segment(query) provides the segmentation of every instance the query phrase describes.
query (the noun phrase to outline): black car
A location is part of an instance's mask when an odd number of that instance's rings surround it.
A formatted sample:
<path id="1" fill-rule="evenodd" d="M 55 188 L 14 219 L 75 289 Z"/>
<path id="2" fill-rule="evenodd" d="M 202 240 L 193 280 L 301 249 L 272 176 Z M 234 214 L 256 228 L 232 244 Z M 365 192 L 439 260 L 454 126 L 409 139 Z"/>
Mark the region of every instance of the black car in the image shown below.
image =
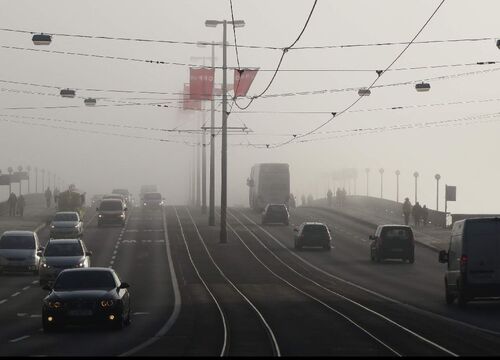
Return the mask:
<path id="1" fill-rule="evenodd" d="M 330 250 L 332 246 L 332 238 L 328 227 L 326 224 L 318 222 L 303 222 L 299 227 L 294 229 L 296 233 L 294 240 L 294 248 L 300 250 L 305 246 L 310 246 L 321 247 L 325 250 Z"/>
<path id="2" fill-rule="evenodd" d="M 125 226 L 126 220 L 126 214 L 127 208 L 124 203 L 124 202 L 118 199 L 103 199 L 100 204 L 96 209 L 98 213 L 98 222 L 97 220 L 98 228 L 104 224 L 120 224 L 121 226 Z"/>
<path id="3" fill-rule="evenodd" d="M 402 225 L 380 225 L 377 229 L 375 235 L 368 237 L 372 241 L 370 245 L 370 254 L 371 260 L 379 262 L 385 259 L 399 259 L 406 260 L 410 263 L 414 263 L 415 258 L 414 253 L 414 235 L 410 226 Z"/>
<path id="4" fill-rule="evenodd" d="M 289 213 L 287 208 L 285 204 L 267 204 L 262 214 L 261 221 L 262 225 L 270 223 L 282 223 L 289 226 Z"/>
<path id="5" fill-rule="evenodd" d="M 129 285 L 125 282 L 121 282 L 113 269 L 95 267 L 93 268 L 67 269 L 62 271 L 56 279 L 52 289 L 47 284 L 44 289 L 52 292 L 43 299 L 42 314 L 42 323 L 44 331 L 48 332 L 67 325 L 103 324 L 119 330 L 130 323 L 130 295 L 127 289 Z"/>

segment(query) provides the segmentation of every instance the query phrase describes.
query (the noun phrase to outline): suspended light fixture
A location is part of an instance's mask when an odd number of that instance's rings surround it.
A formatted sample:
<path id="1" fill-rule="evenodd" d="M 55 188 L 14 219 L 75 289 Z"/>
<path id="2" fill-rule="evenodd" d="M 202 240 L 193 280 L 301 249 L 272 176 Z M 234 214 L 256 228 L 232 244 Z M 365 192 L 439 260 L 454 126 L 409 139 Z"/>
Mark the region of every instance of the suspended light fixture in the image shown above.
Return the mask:
<path id="1" fill-rule="evenodd" d="M 366 88 L 363 88 L 358 90 L 358 95 L 361 96 L 368 96 L 372 93 L 371 92 L 370 90 Z"/>
<path id="2" fill-rule="evenodd" d="M 423 82 L 415 85 L 415 89 L 419 92 L 425 92 L 430 90 L 430 84 L 428 83 Z"/>
<path id="3" fill-rule="evenodd" d="M 50 45 L 51 41 L 52 41 L 51 36 L 51 35 L 41 33 L 39 34 L 34 34 L 32 38 L 33 43 L 36 45 Z"/>
<path id="4" fill-rule="evenodd" d="M 64 89 L 60 90 L 60 94 L 62 97 L 69 98 L 74 98 L 75 96 L 75 90 L 70 89 L 68 88 L 69 89 Z"/>
<path id="5" fill-rule="evenodd" d="M 87 98 L 84 100 L 84 104 L 87 106 L 92 106 L 96 105 L 96 99 L 92 98 Z"/>

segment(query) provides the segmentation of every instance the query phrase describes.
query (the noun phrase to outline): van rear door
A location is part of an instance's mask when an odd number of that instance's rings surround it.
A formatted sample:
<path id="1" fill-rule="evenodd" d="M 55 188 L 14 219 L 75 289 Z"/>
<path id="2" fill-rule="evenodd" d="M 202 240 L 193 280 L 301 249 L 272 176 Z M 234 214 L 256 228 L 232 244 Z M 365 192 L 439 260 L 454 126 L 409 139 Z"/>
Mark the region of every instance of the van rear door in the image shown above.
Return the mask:
<path id="1" fill-rule="evenodd" d="M 478 284 L 490 283 L 500 284 L 500 219 L 495 218 L 493 219 L 481 219 L 466 222 L 465 231 L 465 243 L 464 254 L 467 255 L 467 274 L 468 282 Z"/>

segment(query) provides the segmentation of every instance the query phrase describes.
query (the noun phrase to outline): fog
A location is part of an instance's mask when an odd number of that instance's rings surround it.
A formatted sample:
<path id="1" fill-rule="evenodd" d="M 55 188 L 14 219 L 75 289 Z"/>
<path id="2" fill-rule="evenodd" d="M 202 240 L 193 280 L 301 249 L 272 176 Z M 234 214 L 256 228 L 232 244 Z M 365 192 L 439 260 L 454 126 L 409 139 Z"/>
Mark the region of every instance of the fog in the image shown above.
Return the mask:
<path id="1" fill-rule="evenodd" d="M 416 92 L 413 84 L 372 88 L 372 94 L 310 136 L 280 147 L 275 145 L 316 128 L 357 99 L 357 90 L 262 98 L 256 99 L 245 112 L 231 105 L 228 126 L 251 128 L 248 135 L 230 133 L 228 140 L 228 205 L 248 205 L 248 189 L 245 181 L 253 164 L 264 162 L 290 163 L 292 192 L 299 198 L 303 193 L 324 198 L 328 187 L 345 185 L 341 182 L 333 183 L 332 172 L 347 168 L 357 168 L 356 194 L 366 196 L 367 182 L 365 168 L 369 168 L 369 195 L 380 196 L 380 168 L 385 168 L 383 197 L 396 200 L 396 169 L 400 170 L 400 200 L 407 196 L 414 202 L 414 172 L 418 170 L 418 201 L 430 208 L 436 208 L 436 173 L 440 173 L 440 210 L 444 210 L 444 184 L 457 186 L 457 201 L 448 205 L 452 213 L 498 213 L 500 172 L 495 160 L 499 150 L 499 117 L 479 117 L 499 111 L 497 83 L 500 79 L 498 64 L 437 67 L 500 60 L 494 37 L 500 36 L 498 24 L 499 1 L 446 1 L 416 41 L 476 38 L 493 38 L 485 41 L 412 44 L 392 68 L 426 67 L 419 69 L 384 72 L 377 85 L 430 79 L 431 91 L 424 93 Z M 136 195 L 143 184 L 157 184 L 169 204 L 187 204 L 189 192 L 189 176 L 193 166 L 193 144 L 200 140 L 200 135 L 161 131 L 157 129 L 197 129 L 211 117 L 209 112 L 182 111 L 179 94 L 164 95 L 77 90 L 77 99 L 63 99 L 58 95 L 61 88 L 142 91 L 180 93 L 189 79 L 189 67 L 53 53 L 57 51 L 197 64 L 191 57 L 210 57 L 210 49 L 192 45 L 78 38 L 54 35 L 49 46 L 34 46 L 29 33 L 0 31 L 0 108 L 0 169 L 7 174 L 7 166 L 29 165 L 55 173 L 65 185 L 73 184 L 90 194 L 111 192 L 112 188 L 127 188 Z M 1 1 L 0 16 L 1 28 L 36 32 L 169 40 L 183 42 L 222 41 L 222 27 L 208 28 L 203 25 L 206 19 L 232 20 L 229 0 L 110 1 Z M 436 8 L 440 1 L 388 1 L 320 0 L 297 47 L 410 41 Z M 320 69 L 385 69 L 406 45 L 288 50 L 281 68 L 309 71 L 280 71 L 266 94 L 284 94 L 369 86 L 378 75 L 373 71 L 310 71 Z M 264 0 L 253 1 L 233 0 L 234 17 L 245 21 L 245 27 L 236 29 L 237 44 L 285 48 L 298 37 L 314 1 Z M 269 83 L 277 65 L 281 50 L 238 48 L 240 66 L 261 68 L 247 95 L 258 95 Z M 216 136 L 216 200 L 220 200 L 220 136 Z M 234 47 L 228 47 L 228 67 L 238 66 Z M 84 97 L 96 97 L 99 107 L 84 107 Z M 222 48 L 216 47 L 216 66 L 222 66 Z M 216 127 L 221 125 L 221 105 L 217 100 Z M 0 186 L 0 200 L 7 198 L 8 186 Z M 228 25 L 228 42 L 234 43 L 233 29 Z M 52 87 L 15 84 L 5 81 L 47 85 Z M 222 82 L 222 71 L 216 71 L 216 83 Z M 249 100 L 239 98 L 238 105 L 245 106 Z M 228 82 L 233 82 L 233 72 L 228 70 Z M 42 48 L 52 52 L 22 50 Z M 169 104 L 159 108 L 149 103 Z M 34 188 L 34 170 L 29 185 Z M 132 101 L 143 105 L 123 105 Z"/>

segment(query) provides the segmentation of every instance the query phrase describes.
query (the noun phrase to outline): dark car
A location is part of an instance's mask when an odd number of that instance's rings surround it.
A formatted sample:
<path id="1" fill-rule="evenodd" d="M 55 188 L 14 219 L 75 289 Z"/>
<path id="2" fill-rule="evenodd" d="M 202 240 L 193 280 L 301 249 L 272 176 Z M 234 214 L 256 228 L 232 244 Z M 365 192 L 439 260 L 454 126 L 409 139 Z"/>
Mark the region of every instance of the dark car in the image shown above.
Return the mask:
<path id="1" fill-rule="evenodd" d="M 379 225 L 374 235 L 370 235 L 369 239 L 372 240 L 370 247 L 370 254 L 371 260 L 379 262 L 385 259 L 401 259 L 410 263 L 414 263 L 415 258 L 414 253 L 414 235 L 410 226 L 400 225 Z"/>
<path id="2" fill-rule="evenodd" d="M 160 193 L 156 192 L 147 192 L 149 193 L 144 193 L 142 197 L 142 209 L 147 211 L 148 210 L 160 210 L 164 207 L 164 202 Z"/>
<path id="3" fill-rule="evenodd" d="M 42 311 L 42 323 L 44 331 L 48 332 L 69 325 L 105 324 L 119 330 L 130 323 L 130 295 L 128 290 L 129 286 L 126 282 L 121 282 L 114 269 L 94 267 L 94 268 L 70 269 L 63 270 L 56 279 L 52 289 L 46 284 L 43 289 L 51 291 L 43 300 Z"/>
<path id="4" fill-rule="evenodd" d="M 289 213 L 287 208 L 285 204 L 268 204 L 262 213 L 261 220 L 262 225 L 270 223 L 282 223 L 289 226 Z"/>
<path id="5" fill-rule="evenodd" d="M 318 222 L 303 222 L 299 227 L 294 229 L 295 233 L 296 232 L 294 240 L 294 248 L 299 250 L 303 248 L 303 246 L 312 246 L 321 247 L 325 250 L 330 250 L 331 246 L 332 238 L 328 227 L 326 224 Z"/>
<path id="6" fill-rule="evenodd" d="M 50 237 L 55 239 L 60 238 L 79 238 L 83 237 L 83 233 L 84 229 L 83 222 L 78 212 L 74 211 L 60 211 L 62 212 L 57 212 L 52 220 L 50 227 Z"/>
<path id="7" fill-rule="evenodd" d="M 121 226 L 125 226 L 126 218 L 126 213 L 127 209 L 125 206 L 124 202 L 119 199 L 103 199 L 100 204 L 96 209 L 98 213 L 98 219 L 97 223 L 99 227 L 105 224 L 120 224 Z"/>

